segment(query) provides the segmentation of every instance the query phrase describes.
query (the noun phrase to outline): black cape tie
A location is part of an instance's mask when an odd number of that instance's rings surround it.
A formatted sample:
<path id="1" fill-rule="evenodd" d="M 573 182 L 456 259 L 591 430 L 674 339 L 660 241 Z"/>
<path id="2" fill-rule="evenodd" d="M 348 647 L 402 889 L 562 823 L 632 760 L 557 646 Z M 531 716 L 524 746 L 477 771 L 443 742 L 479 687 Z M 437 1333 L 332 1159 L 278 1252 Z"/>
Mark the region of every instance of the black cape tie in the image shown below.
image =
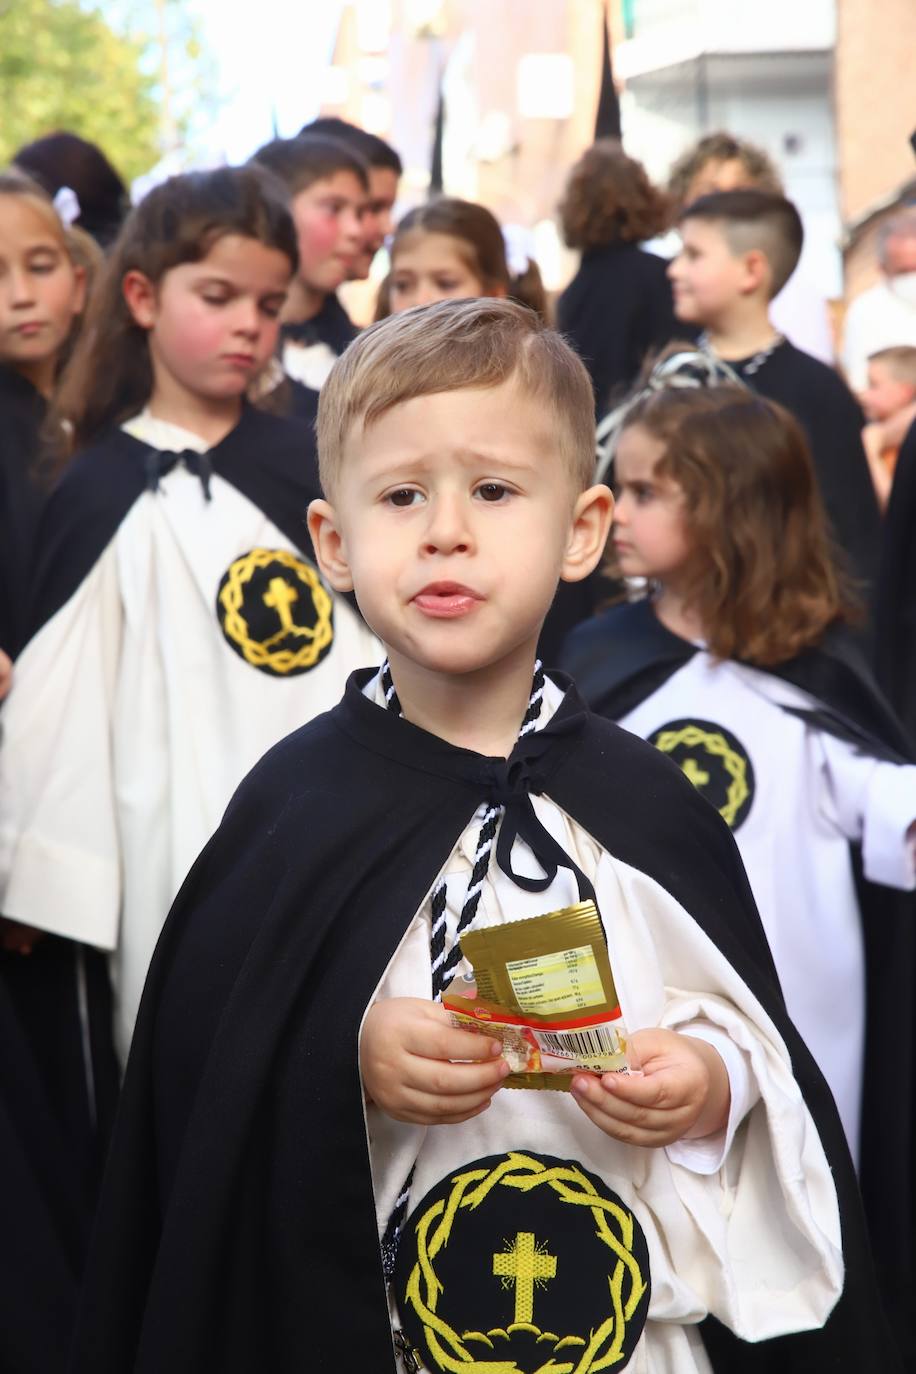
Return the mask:
<path id="1" fill-rule="evenodd" d="M 158 492 L 161 479 L 181 463 L 188 471 L 200 479 L 205 498 L 208 502 L 212 500 L 210 485 L 213 469 L 209 454 L 190 450 L 178 452 L 164 451 L 152 448 L 148 451 L 145 458 L 146 489 L 151 492 Z"/>

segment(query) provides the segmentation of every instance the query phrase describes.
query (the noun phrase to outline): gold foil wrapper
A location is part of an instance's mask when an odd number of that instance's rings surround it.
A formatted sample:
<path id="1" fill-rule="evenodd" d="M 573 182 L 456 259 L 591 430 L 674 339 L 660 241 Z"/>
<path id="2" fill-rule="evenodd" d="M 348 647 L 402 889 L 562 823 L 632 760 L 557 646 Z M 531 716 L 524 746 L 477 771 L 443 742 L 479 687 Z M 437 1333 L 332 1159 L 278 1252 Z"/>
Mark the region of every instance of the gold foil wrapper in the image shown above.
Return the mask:
<path id="1" fill-rule="evenodd" d="M 456 980 L 442 996 L 454 1024 L 498 1039 L 512 1071 L 505 1081 L 506 1087 L 568 1090 L 575 1072 L 627 1072 L 639 1067 L 632 1061 L 600 917 L 592 900 L 540 916 L 470 931 L 461 937 L 462 952 L 474 969 L 476 996 L 461 996 L 462 979 Z"/>

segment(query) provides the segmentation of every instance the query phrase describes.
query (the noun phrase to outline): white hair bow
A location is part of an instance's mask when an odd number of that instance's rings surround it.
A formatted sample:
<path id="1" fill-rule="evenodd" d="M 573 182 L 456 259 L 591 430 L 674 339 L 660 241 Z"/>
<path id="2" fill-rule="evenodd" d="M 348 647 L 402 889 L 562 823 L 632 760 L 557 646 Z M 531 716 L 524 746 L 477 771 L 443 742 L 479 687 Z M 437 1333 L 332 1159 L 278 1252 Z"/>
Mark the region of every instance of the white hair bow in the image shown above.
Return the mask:
<path id="1" fill-rule="evenodd" d="M 81 206 L 76 192 L 70 186 L 61 186 L 53 198 L 53 205 L 63 225 L 69 229 L 81 214 Z"/>

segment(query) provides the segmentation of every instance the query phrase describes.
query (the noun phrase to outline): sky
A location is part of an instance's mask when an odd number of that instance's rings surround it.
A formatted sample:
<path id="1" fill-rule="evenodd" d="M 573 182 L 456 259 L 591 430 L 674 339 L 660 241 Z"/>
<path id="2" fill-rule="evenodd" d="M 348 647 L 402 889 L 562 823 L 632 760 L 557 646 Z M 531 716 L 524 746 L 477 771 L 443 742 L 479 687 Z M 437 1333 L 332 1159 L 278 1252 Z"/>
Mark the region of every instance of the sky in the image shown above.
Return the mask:
<path id="1" fill-rule="evenodd" d="M 341 7 L 340 0 L 258 0 L 245 4 L 231 4 L 223 0 L 193 0 L 193 12 L 199 16 L 202 38 L 215 70 L 218 88 L 222 97 L 220 111 L 202 152 L 232 161 L 244 159 L 272 135 L 274 120 L 280 135 L 291 136 L 319 110 L 321 76 L 328 65 Z"/>

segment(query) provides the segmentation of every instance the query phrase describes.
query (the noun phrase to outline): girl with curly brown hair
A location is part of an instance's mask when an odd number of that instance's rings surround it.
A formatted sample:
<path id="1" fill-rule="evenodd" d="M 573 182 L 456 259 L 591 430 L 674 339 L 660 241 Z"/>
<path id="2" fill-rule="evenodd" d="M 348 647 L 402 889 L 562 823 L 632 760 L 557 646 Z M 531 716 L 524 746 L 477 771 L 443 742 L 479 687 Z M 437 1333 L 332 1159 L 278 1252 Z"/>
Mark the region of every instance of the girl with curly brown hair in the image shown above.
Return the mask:
<path id="1" fill-rule="evenodd" d="M 593 379 L 598 417 L 607 412 L 616 394 L 633 384 L 648 353 L 680 332 L 674 317 L 665 261 L 638 246 L 664 231 L 669 222 L 669 198 L 651 183 L 642 164 L 626 155 L 617 140 L 601 140 L 588 149 L 571 170 L 559 211 L 565 244 L 583 252 L 578 272 L 558 301 L 557 324 L 580 354 Z"/>
<path id="2" fill-rule="evenodd" d="M 625 417 L 616 450 L 617 497 L 612 562 L 643 599 L 617 606 L 573 632 L 563 662 L 591 706 L 665 751 L 729 823 L 744 861 L 790 1013 L 831 1087 L 861 1177 L 878 1263 L 902 1252 L 898 1202 L 911 1188 L 909 1155 L 897 1153 L 896 1139 L 909 1137 L 915 1101 L 909 1084 L 899 1092 L 879 1066 L 899 1063 L 916 1045 L 912 1013 L 914 842 L 916 828 L 916 774 L 901 727 L 863 667 L 845 625 L 855 612 L 834 564 L 810 455 L 801 428 L 785 409 L 735 385 L 684 390 L 667 386 L 638 398 Z"/>

